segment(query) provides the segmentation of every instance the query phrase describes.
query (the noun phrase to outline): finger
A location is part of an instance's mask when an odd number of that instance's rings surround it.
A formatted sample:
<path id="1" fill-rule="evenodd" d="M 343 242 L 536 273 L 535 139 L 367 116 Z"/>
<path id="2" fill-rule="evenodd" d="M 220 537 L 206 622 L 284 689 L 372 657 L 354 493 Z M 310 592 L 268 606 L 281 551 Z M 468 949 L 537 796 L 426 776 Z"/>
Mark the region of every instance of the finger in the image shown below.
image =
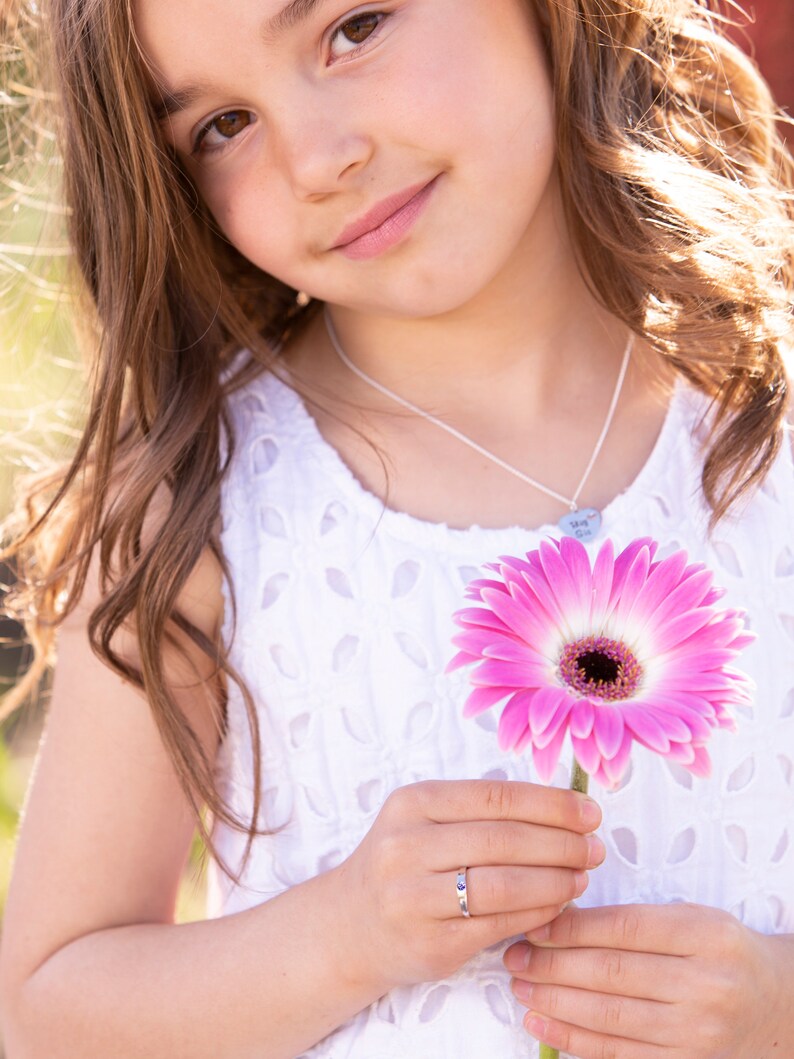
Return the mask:
<path id="1" fill-rule="evenodd" d="M 505 966 L 516 979 L 538 984 L 549 984 L 586 989 L 601 993 L 672 1003 L 681 999 L 683 990 L 688 990 L 687 975 L 682 973 L 689 962 L 683 957 L 632 952 L 616 949 L 555 949 L 534 947 L 522 942 L 509 947 L 504 954 Z"/>
<path id="2" fill-rule="evenodd" d="M 542 867 L 501 866 L 497 867 L 477 867 L 468 869 L 466 876 L 468 909 L 471 916 L 479 917 L 553 906 L 558 909 L 585 890 L 588 883 L 587 873 L 566 869 Z M 457 887 L 457 872 L 444 872 L 429 878 L 425 909 L 435 918 L 446 919 L 462 916 Z"/>
<path id="3" fill-rule="evenodd" d="M 593 832 L 601 823 L 601 812 L 596 802 L 578 792 L 515 781 L 470 780 L 466 781 L 428 781 L 411 785 L 410 794 L 415 800 L 417 809 L 429 820 L 440 823 L 480 820 L 515 820 L 562 828 L 581 833 Z"/>
<path id="4" fill-rule="evenodd" d="M 527 1031 L 543 1043 L 580 1059 L 661 1059 L 670 1059 L 670 1049 L 656 1044 L 598 1033 L 575 1025 L 561 1022 L 531 1011 L 524 1019 L 524 1025 Z"/>
<path id="5" fill-rule="evenodd" d="M 701 952 L 708 941 L 706 927 L 716 919 L 709 914 L 712 910 L 681 904 L 663 906 L 635 905 L 602 907 L 587 909 L 568 909 L 551 923 L 527 936 L 532 945 L 568 948 L 609 948 L 666 955 L 691 956 Z"/>
<path id="6" fill-rule="evenodd" d="M 541 1016 L 608 1036 L 614 1036 L 668 1047 L 680 1039 L 680 1011 L 677 1005 L 630 997 L 617 996 L 584 989 L 575 989 L 562 986 L 530 983 L 513 979 L 512 987 L 514 994 L 519 1002 Z"/>
<path id="7" fill-rule="evenodd" d="M 472 951 L 480 951 L 511 938 L 553 918 L 560 913 L 560 905 L 556 905 L 543 908 L 531 908 L 513 912 L 498 913 L 491 915 L 473 916 L 467 919 L 459 913 L 457 919 L 446 920 L 446 927 L 451 945 L 461 938 L 470 946 Z"/>
<path id="8" fill-rule="evenodd" d="M 584 835 L 558 828 L 514 821 L 476 821 L 465 823 L 452 823 L 433 828 L 431 869 L 442 872 L 454 864 L 491 865 L 557 866 L 578 869 L 592 868 L 602 863 L 606 854 L 604 843 L 595 835 Z"/>

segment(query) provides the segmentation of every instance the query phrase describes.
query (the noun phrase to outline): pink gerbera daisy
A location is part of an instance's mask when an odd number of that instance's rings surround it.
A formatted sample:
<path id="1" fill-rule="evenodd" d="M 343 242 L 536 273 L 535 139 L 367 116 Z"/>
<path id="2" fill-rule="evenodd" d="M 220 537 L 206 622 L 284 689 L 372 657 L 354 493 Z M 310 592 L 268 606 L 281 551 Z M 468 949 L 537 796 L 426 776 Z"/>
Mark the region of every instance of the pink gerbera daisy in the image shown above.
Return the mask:
<path id="1" fill-rule="evenodd" d="M 715 607 L 724 592 L 713 585 L 711 572 L 701 563 L 690 564 L 685 550 L 656 562 L 657 544 L 649 538 L 635 540 L 616 557 L 610 539 L 601 546 L 592 568 L 586 548 L 569 536 L 560 541 L 545 541 L 524 559 L 508 557 L 486 567 L 498 577 L 471 582 L 466 595 L 482 605 L 459 611 L 454 618 L 463 630 L 453 640 L 459 651 L 447 671 L 475 663 L 464 713 L 470 717 L 504 702 L 498 728 L 500 747 L 520 751 L 531 745 L 536 770 L 545 783 L 550 780 L 569 732 L 578 765 L 604 786 L 614 787 L 625 773 L 634 741 L 705 777 L 711 765 L 705 744 L 714 728 L 734 729 L 732 708 L 750 702 L 751 680 L 730 665 L 743 647 L 755 638 L 745 628 L 743 611 Z"/>

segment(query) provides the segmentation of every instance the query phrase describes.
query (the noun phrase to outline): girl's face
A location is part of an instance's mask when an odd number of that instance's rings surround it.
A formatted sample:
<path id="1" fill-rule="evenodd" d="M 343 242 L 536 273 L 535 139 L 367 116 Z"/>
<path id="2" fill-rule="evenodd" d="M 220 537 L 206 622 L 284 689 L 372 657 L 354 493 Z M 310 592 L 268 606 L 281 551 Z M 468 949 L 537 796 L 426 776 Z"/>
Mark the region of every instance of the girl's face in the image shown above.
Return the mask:
<path id="1" fill-rule="evenodd" d="M 295 288 L 334 304 L 383 315 L 422 316 L 451 311 L 471 300 L 507 270 L 548 259 L 555 198 L 552 100 L 547 66 L 538 28 L 525 0 L 393 0 L 359 5 L 343 0 L 136 0 L 136 30 L 161 86 L 166 110 L 162 126 L 227 238 L 257 266 Z"/>

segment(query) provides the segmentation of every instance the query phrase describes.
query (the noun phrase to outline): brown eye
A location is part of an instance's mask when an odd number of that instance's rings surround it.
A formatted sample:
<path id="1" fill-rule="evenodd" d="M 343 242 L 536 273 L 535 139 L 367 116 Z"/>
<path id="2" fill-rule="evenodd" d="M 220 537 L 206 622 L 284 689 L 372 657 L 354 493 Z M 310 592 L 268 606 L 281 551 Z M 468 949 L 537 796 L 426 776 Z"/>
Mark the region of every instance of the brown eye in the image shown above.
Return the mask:
<path id="1" fill-rule="evenodd" d="M 350 20 L 341 27 L 341 32 L 349 42 L 357 45 L 365 42 L 368 37 L 372 34 L 379 24 L 379 17 L 376 13 L 357 17 Z"/>
<path id="2" fill-rule="evenodd" d="M 354 54 L 368 43 L 378 32 L 383 23 L 388 19 L 389 15 L 381 12 L 371 12 L 351 17 L 335 30 L 332 37 L 331 50 L 334 58 L 343 58 Z"/>
<path id="3" fill-rule="evenodd" d="M 213 120 L 212 127 L 222 138 L 231 138 L 238 134 L 251 123 L 251 116 L 250 112 L 242 111 L 231 111 L 220 116 Z"/>
<path id="4" fill-rule="evenodd" d="M 206 153 L 221 149 L 242 132 L 256 120 L 252 112 L 240 109 L 227 111 L 214 118 L 200 129 L 193 145 L 193 154 Z"/>

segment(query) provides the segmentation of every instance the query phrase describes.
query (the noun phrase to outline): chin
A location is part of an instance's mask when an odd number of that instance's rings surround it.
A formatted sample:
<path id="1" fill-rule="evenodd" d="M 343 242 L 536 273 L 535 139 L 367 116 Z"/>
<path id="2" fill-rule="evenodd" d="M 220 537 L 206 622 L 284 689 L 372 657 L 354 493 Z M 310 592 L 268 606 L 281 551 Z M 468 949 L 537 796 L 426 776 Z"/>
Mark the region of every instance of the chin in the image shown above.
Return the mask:
<path id="1" fill-rule="evenodd" d="M 424 319 L 454 314 L 475 303 L 491 285 L 498 271 L 489 272 L 484 269 L 478 276 L 472 276 L 471 270 L 463 269 L 452 271 L 447 264 L 431 271 L 409 270 L 409 275 L 374 283 L 370 291 L 364 290 L 365 284 L 328 300 L 362 313 L 404 319 Z"/>

